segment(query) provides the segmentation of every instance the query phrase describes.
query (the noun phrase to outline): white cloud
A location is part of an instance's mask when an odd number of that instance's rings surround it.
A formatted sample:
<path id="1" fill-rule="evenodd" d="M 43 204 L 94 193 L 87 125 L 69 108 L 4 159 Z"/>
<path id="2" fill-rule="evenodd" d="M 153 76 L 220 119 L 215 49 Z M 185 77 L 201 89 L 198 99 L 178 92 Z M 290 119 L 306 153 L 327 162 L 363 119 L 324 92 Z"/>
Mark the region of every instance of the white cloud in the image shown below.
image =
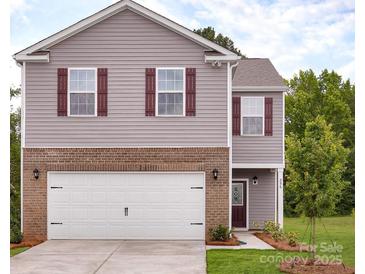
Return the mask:
<path id="1" fill-rule="evenodd" d="M 293 69 L 302 66 L 318 66 L 318 56 L 323 59 L 322 68 L 333 67 L 333 62 L 340 62 L 339 59 L 346 59 L 348 63 L 353 60 L 353 41 L 349 41 L 348 35 L 354 32 L 354 2 L 350 0 L 304 1 L 288 0 L 278 0 L 270 3 L 251 0 L 181 0 L 185 3 L 193 5 L 197 11 L 194 15 L 196 20 L 210 20 L 217 30 L 231 37 L 239 48 L 250 57 L 270 57 L 284 77 L 290 77 L 294 73 Z"/>
<path id="2" fill-rule="evenodd" d="M 336 69 L 337 72 L 341 75 L 342 75 L 344 80 L 350 78 L 352 82 L 355 81 L 355 61 L 353 60 L 351 61 L 345 65 Z"/>
<path id="3" fill-rule="evenodd" d="M 30 9 L 31 7 L 29 3 L 25 0 L 11 0 L 10 3 L 10 10 L 11 14 L 15 12 L 23 12 Z"/>

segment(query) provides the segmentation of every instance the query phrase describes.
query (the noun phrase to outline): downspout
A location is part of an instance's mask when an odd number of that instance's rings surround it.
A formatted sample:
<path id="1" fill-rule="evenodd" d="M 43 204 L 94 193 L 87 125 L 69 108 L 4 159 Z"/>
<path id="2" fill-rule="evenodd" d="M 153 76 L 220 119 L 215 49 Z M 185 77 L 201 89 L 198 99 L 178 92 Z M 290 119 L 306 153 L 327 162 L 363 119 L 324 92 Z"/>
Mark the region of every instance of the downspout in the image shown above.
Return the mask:
<path id="1" fill-rule="evenodd" d="M 232 72 L 233 68 L 237 66 L 238 64 L 238 60 L 235 64 L 231 65 L 231 63 L 227 61 L 227 117 L 228 124 L 227 129 L 227 143 L 229 150 L 229 204 L 229 228 L 231 231 L 232 227 Z"/>

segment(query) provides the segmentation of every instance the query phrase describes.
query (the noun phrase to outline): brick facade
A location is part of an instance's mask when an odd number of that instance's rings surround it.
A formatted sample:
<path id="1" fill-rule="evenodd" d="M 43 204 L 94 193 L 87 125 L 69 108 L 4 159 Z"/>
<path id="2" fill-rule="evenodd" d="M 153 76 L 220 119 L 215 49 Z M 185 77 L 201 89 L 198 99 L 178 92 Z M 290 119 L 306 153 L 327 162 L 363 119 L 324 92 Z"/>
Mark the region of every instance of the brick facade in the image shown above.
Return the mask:
<path id="1" fill-rule="evenodd" d="M 47 171 L 164 171 L 204 171 L 206 175 L 206 237 L 210 227 L 220 224 L 228 225 L 229 219 L 229 148 L 220 147 L 214 148 L 204 148 L 199 148 L 27 148 L 23 149 L 23 229 L 25 239 L 38 239 L 45 240 L 47 236 Z M 35 180 L 33 173 L 34 168 L 39 168 L 40 174 L 39 180 Z M 219 170 L 218 180 L 213 179 L 212 171 L 215 167 Z"/>

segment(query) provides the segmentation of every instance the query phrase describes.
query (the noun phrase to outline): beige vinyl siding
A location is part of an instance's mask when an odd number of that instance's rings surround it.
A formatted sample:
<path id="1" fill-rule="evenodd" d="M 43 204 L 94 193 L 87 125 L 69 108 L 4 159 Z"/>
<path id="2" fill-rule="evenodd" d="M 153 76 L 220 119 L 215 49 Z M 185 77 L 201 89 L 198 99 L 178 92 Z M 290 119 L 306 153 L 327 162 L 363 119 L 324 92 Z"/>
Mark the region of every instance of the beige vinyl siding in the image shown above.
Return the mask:
<path id="1" fill-rule="evenodd" d="M 232 145 L 232 162 L 235 163 L 258 164 L 283 164 L 283 103 L 282 92 L 233 92 L 233 96 L 256 96 L 273 97 L 273 136 L 233 136 Z"/>
<path id="2" fill-rule="evenodd" d="M 268 169 L 233 169 L 232 179 L 249 179 L 249 229 L 255 229 L 254 223 L 258 224 L 262 228 L 264 222 L 270 220 L 275 221 L 275 173 Z M 252 181 L 252 177 L 257 176 L 258 180 L 258 184 L 253 186 Z"/>
<path id="3" fill-rule="evenodd" d="M 227 70 L 225 65 L 218 69 L 204 63 L 204 48 L 197 44 L 127 9 L 50 48 L 50 63 L 26 63 L 26 110 L 25 141 L 27 147 L 64 147 L 83 146 L 87 147 L 122 146 L 227 146 Z M 145 117 L 145 68 L 160 67 L 196 67 L 196 117 Z M 108 68 L 108 117 L 57 117 L 57 67 L 91 67 Z"/>

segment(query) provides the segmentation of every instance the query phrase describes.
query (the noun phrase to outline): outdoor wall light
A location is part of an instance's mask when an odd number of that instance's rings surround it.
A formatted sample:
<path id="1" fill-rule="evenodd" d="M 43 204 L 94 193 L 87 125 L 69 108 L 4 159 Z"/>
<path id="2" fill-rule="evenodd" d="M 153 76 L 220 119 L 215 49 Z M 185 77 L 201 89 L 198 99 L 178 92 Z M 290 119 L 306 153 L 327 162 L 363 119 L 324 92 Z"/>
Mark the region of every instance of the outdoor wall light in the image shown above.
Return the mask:
<path id="1" fill-rule="evenodd" d="M 213 169 L 212 174 L 213 172 L 213 176 L 215 180 L 218 178 L 218 172 L 219 174 L 218 169 L 214 168 L 216 169 Z"/>
<path id="2" fill-rule="evenodd" d="M 257 176 L 255 176 L 252 178 L 253 182 L 252 180 L 253 185 L 257 185 L 258 184 L 258 180 Z"/>
<path id="3" fill-rule="evenodd" d="M 36 167 L 33 171 L 34 178 L 37 180 L 39 177 L 39 171 Z"/>

